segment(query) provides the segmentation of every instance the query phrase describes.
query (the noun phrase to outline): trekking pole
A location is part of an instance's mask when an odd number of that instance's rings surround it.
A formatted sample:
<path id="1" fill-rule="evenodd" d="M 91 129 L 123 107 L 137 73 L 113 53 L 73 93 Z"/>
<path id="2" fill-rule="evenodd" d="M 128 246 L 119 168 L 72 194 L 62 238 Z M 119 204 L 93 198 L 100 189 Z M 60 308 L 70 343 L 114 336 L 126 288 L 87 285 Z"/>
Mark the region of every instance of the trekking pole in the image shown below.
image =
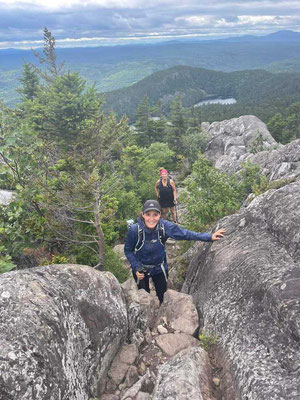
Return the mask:
<path id="1" fill-rule="evenodd" d="M 138 286 L 140 282 L 141 281 L 145 278 L 145 274 L 146 272 L 143 267 L 139 270 L 136 271 L 139 272 L 144 273 L 144 278 L 142 279 L 138 279 L 137 277 L 137 282 L 136 280 L 137 286 Z"/>
<path id="2" fill-rule="evenodd" d="M 176 220 L 177 224 L 179 224 L 178 215 L 177 208 L 177 204 L 175 204 L 175 208 Z"/>

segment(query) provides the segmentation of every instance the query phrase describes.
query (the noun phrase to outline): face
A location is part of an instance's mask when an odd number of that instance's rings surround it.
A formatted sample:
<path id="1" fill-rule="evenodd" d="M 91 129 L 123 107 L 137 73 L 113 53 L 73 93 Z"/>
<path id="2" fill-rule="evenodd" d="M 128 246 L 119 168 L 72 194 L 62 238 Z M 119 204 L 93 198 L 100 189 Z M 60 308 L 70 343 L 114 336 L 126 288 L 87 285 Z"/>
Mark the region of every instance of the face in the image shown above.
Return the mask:
<path id="1" fill-rule="evenodd" d="M 162 179 L 167 179 L 168 175 L 167 173 L 162 173 L 161 175 Z"/>
<path id="2" fill-rule="evenodd" d="M 144 219 L 145 224 L 148 229 L 154 229 L 156 226 L 160 218 L 160 214 L 161 215 L 158 211 L 154 210 L 150 210 L 145 213 L 142 214 Z"/>

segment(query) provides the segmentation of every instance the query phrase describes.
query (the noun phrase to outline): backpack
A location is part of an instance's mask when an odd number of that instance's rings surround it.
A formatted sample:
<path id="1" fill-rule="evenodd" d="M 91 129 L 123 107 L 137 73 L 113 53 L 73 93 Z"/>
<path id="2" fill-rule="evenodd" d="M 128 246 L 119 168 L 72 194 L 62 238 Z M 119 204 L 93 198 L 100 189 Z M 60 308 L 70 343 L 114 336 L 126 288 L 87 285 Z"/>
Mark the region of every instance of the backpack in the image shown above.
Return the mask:
<path id="1" fill-rule="evenodd" d="M 136 226 L 137 224 L 137 240 L 134 251 L 135 253 L 139 251 L 143 247 L 145 240 L 145 234 L 144 230 L 137 221 Z M 157 230 L 158 232 L 158 239 L 161 244 L 165 247 L 165 244 L 167 240 L 165 236 L 165 231 L 164 224 L 159 222 L 159 226 Z M 134 224 L 134 221 L 131 219 L 126 221 L 126 223 L 129 230 L 130 226 Z"/>

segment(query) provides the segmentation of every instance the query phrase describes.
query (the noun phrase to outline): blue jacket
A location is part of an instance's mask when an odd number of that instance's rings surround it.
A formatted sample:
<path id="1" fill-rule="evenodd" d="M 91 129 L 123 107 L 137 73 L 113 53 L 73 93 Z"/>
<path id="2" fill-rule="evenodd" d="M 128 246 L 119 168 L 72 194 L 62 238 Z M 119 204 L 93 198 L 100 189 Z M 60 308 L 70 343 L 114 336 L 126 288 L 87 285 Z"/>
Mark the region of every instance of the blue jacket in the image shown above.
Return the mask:
<path id="1" fill-rule="evenodd" d="M 165 246 L 160 242 L 158 225 L 163 224 L 165 232 L 165 239 L 170 238 L 177 240 L 188 240 L 205 241 L 207 242 L 212 241 L 212 235 L 208 233 L 200 233 L 191 231 L 180 227 L 176 224 L 161 218 L 158 223 L 156 229 L 148 229 L 141 218 L 139 218 L 137 223 L 133 224 L 129 229 L 125 242 L 124 250 L 125 254 L 131 265 L 133 272 L 136 272 L 143 264 L 148 265 L 153 265 L 157 266 L 150 270 L 150 276 L 158 274 L 162 272 L 161 265 L 164 261 L 164 267 L 167 271 L 168 267 L 166 256 Z M 138 239 L 138 223 L 145 233 L 145 243 L 135 254 L 135 249 Z"/>

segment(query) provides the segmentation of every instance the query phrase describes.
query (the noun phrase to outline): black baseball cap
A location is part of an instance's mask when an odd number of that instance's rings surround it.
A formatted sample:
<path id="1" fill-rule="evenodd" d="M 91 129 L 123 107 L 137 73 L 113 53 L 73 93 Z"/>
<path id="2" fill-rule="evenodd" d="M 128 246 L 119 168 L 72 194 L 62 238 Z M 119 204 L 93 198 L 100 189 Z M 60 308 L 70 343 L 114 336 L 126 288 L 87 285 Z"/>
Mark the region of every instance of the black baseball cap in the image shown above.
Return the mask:
<path id="1" fill-rule="evenodd" d="M 142 211 L 144 213 L 148 211 L 153 210 L 158 211 L 160 214 L 161 210 L 161 207 L 157 200 L 148 200 L 144 203 Z"/>

